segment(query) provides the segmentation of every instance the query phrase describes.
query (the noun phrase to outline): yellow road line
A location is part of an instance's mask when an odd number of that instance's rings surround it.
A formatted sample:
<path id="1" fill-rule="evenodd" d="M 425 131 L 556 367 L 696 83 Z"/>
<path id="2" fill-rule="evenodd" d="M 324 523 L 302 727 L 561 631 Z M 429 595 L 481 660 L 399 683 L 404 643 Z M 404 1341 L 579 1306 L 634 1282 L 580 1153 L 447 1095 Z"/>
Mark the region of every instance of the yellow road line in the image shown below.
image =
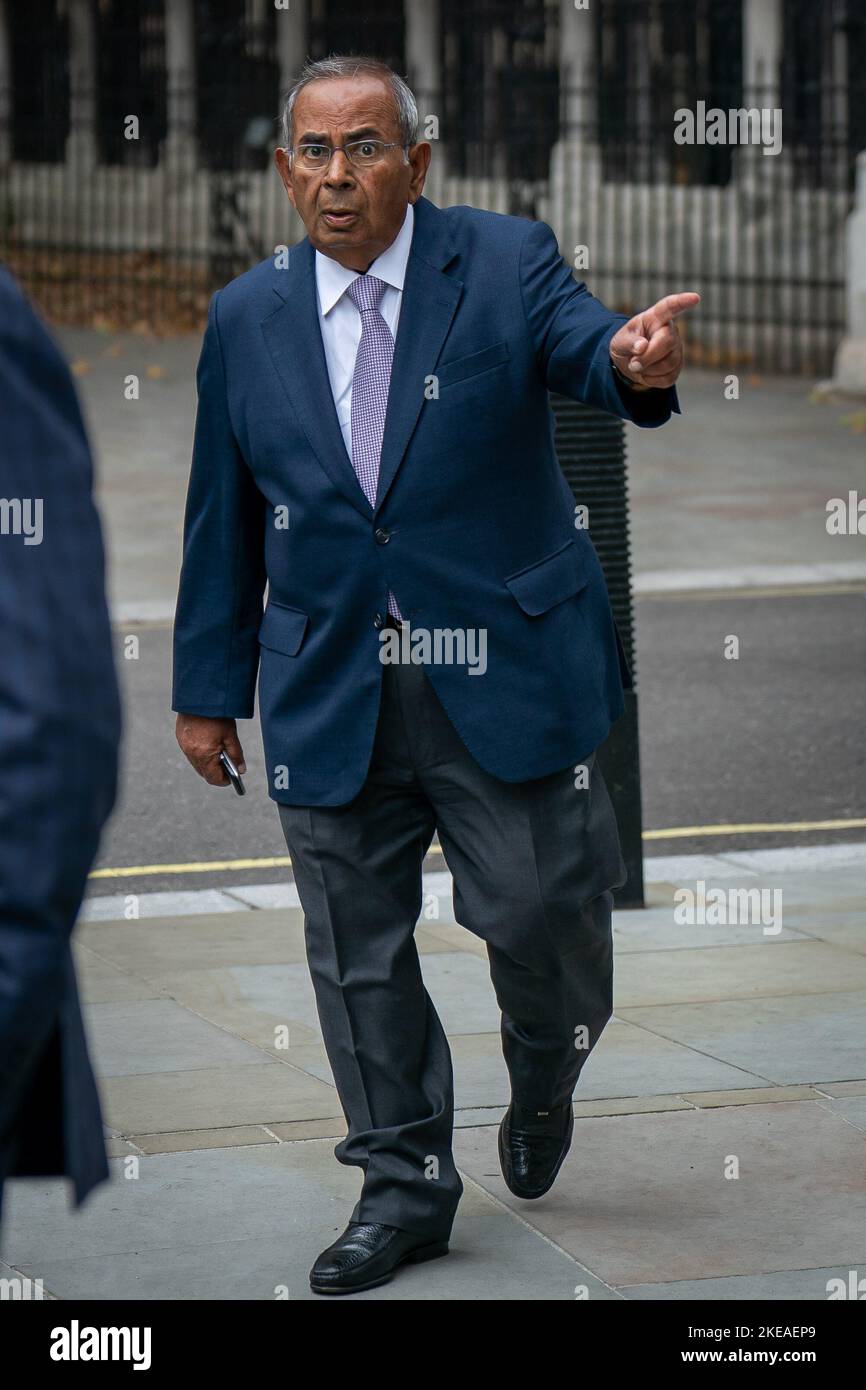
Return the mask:
<path id="1" fill-rule="evenodd" d="M 726 824 L 680 827 L 643 831 L 643 840 L 664 840 L 711 836 L 758 834 L 786 832 L 797 833 L 814 831 L 860 829 L 866 828 L 866 818 L 784 823 L 756 823 Z M 283 868 L 292 866 L 290 856 L 271 857 L 165 864 L 156 864 L 97 869 L 88 876 L 93 879 L 106 879 L 161 875 L 178 875 L 266 868 Z M 433 844 L 427 854 L 434 855 L 442 853 L 441 846 Z"/>
<path id="2" fill-rule="evenodd" d="M 659 840 L 708 836 L 755 834 L 783 832 L 802 832 L 866 828 L 866 818 L 856 818 L 808 822 L 778 823 L 758 823 L 724 824 L 673 828 L 643 831 L 643 838 L 647 840 Z"/>
<path id="3" fill-rule="evenodd" d="M 190 874 L 234 870 L 252 869 L 291 866 L 291 859 L 287 856 L 196 862 L 172 864 L 158 864 L 99 869 L 92 872 L 88 877 L 99 879 L 139 876 L 152 876 L 162 874 Z"/>

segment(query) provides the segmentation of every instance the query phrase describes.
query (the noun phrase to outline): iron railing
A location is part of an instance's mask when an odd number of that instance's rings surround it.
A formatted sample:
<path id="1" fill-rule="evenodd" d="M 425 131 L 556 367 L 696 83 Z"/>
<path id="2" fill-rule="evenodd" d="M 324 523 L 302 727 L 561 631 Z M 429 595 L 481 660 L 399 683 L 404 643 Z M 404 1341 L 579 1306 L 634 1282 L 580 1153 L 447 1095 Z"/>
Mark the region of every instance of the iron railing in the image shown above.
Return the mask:
<path id="1" fill-rule="evenodd" d="M 548 220 L 576 274 L 616 310 L 631 312 L 672 289 L 695 288 L 704 298 L 688 323 L 692 361 L 825 375 L 843 331 L 846 219 L 852 200 L 854 157 L 866 144 L 866 23 L 852 0 L 830 0 L 821 7 L 785 0 L 785 55 L 779 72 L 744 87 L 740 0 L 604 0 L 594 11 L 594 66 L 583 86 L 574 83 L 558 44 L 559 0 L 440 0 L 442 91 L 420 93 L 422 114 L 440 119 L 427 193 L 440 205 L 463 203 Z M 0 87 L 0 253 L 49 317 L 59 322 L 166 330 L 200 328 L 211 290 L 304 232 L 271 165 L 279 134 L 280 81 L 272 6 L 257 6 L 254 25 L 238 0 L 195 0 L 194 74 L 167 76 L 164 0 L 99 0 L 96 87 L 84 87 L 69 65 L 69 14 L 56 0 L 32 0 L 11 8 L 11 90 Z M 783 110 L 781 154 L 765 156 L 759 147 L 676 139 L 676 114 L 701 102 L 722 109 Z M 312 55 L 363 45 L 357 10 L 346 0 L 309 0 L 308 45 Z M 406 40 L 402 3 L 378 0 L 365 8 L 368 42 L 398 65 Z M 133 139 L 124 119 L 138 117 Z"/>

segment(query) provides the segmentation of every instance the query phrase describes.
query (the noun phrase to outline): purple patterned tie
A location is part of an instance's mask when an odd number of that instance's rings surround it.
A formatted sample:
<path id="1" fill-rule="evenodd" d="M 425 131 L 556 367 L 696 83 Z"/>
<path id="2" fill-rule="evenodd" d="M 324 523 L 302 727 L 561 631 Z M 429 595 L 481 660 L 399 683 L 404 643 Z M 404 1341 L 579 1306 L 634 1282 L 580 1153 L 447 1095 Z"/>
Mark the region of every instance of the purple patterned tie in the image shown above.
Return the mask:
<path id="1" fill-rule="evenodd" d="M 393 336 L 378 307 L 386 287 L 386 283 L 370 275 L 361 274 L 348 286 L 347 293 L 360 313 L 362 328 L 355 364 L 352 386 L 351 423 L 352 464 L 364 493 L 371 505 L 375 506 L 375 502 L 394 348 Z M 396 619 L 402 619 L 394 594 L 388 592 L 388 610 Z"/>

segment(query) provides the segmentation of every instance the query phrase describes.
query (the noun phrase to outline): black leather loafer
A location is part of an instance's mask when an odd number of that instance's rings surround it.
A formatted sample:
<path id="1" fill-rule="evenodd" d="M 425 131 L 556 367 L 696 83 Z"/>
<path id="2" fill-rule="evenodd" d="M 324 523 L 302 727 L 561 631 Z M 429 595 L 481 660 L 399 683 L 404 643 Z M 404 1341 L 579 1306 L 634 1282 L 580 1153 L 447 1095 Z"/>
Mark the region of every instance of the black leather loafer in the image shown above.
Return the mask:
<path id="1" fill-rule="evenodd" d="M 507 1186 L 513 1194 L 524 1199 L 534 1199 L 542 1196 L 550 1189 L 569 1150 L 573 1133 L 574 1117 L 570 1103 L 545 1112 L 529 1111 L 511 1103 L 501 1123 L 499 1133 L 499 1153 L 502 1172 Z"/>
<path id="2" fill-rule="evenodd" d="M 350 1222 L 343 1234 L 318 1257 L 310 1273 L 310 1287 L 315 1292 L 323 1294 L 346 1294 L 363 1291 L 388 1282 L 400 1264 L 424 1262 L 448 1254 L 448 1241 L 432 1242 L 425 1238 L 385 1224 Z"/>

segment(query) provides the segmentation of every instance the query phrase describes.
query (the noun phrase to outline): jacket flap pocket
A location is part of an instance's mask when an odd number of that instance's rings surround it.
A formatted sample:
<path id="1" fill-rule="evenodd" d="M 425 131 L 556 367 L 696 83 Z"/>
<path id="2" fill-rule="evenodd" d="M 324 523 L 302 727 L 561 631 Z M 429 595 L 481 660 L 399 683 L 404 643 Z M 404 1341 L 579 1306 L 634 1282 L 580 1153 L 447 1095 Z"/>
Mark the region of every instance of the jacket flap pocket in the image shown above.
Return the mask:
<path id="1" fill-rule="evenodd" d="M 569 539 L 559 550 L 503 580 L 525 613 L 531 616 L 537 616 L 577 593 L 586 585 L 587 580 L 575 542 Z"/>
<path id="2" fill-rule="evenodd" d="M 439 365 L 434 371 L 440 387 L 453 385 L 480 374 L 509 360 L 510 354 L 507 342 L 503 340 L 484 349 Z"/>
<path id="3" fill-rule="evenodd" d="M 258 633 L 259 644 L 288 656 L 296 655 L 302 643 L 309 620 L 308 615 L 302 611 L 280 604 L 273 600 L 268 601 Z"/>

